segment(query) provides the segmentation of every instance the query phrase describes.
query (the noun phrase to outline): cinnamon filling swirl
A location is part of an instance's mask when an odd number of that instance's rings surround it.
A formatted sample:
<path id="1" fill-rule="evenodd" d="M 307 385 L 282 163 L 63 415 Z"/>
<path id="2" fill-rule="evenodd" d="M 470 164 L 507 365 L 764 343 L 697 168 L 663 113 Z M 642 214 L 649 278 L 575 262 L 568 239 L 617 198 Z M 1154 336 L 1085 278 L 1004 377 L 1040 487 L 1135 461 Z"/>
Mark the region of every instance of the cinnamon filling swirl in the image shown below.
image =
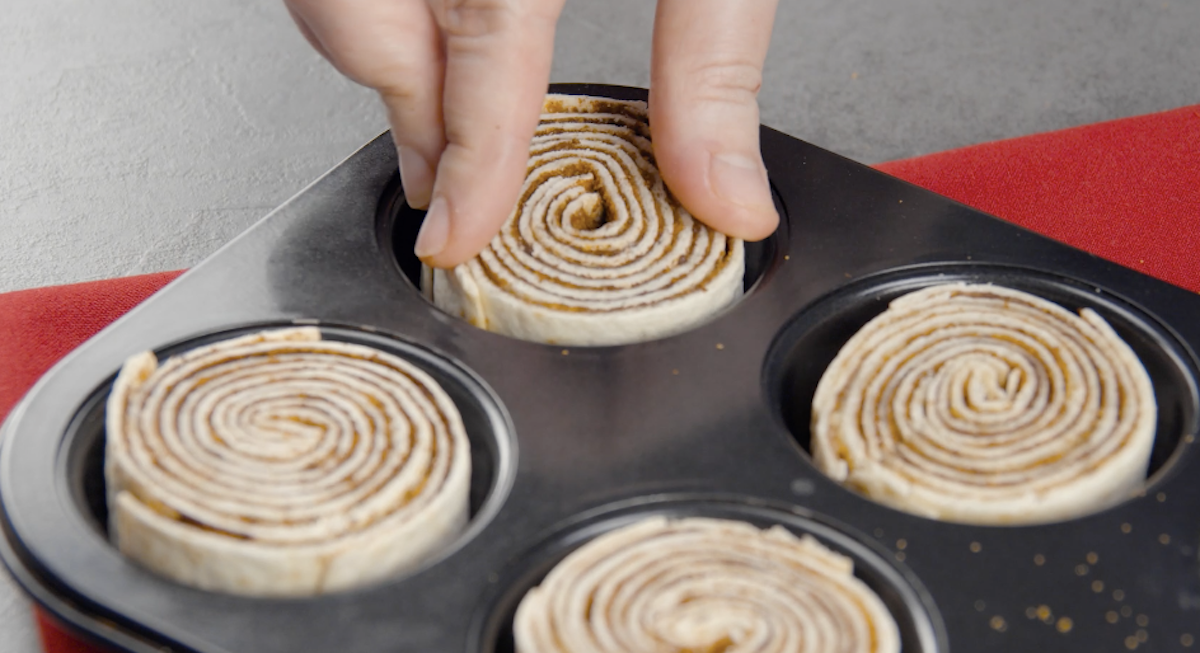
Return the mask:
<path id="1" fill-rule="evenodd" d="M 159 362 L 151 351 L 129 358 L 116 380 L 107 405 L 106 473 L 111 533 L 121 551 L 148 568 L 180 582 L 202 588 L 251 595 L 307 595 L 343 589 L 391 576 L 413 567 L 458 534 L 467 521 L 470 474 L 469 444 L 456 406 L 429 375 L 395 355 L 358 344 L 323 340 L 315 327 L 269 331 L 209 344 Z"/>
<path id="2" fill-rule="evenodd" d="M 743 241 L 725 236 L 694 219 L 668 192 L 655 165 L 644 103 L 575 96 L 548 96 L 531 148 L 526 180 L 516 207 L 504 227 L 479 256 L 449 271 L 425 269 L 423 286 L 436 305 L 480 327 L 519 338 L 555 344 L 608 345 L 648 340 L 688 329 L 729 304 L 741 294 L 744 265 Z"/>
<path id="3" fill-rule="evenodd" d="M 828 549 L 809 536 L 799 538 L 780 526 L 764 530 L 743 522 L 704 518 L 668 519 L 652 517 L 594 539 L 562 560 L 538 587 L 526 594 L 515 615 L 514 632 L 517 653 L 688 653 L 710 651 L 769 653 L 897 653 L 900 649 L 897 624 L 878 596 L 852 574 L 853 561 Z"/>
<path id="4" fill-rule="evenodd" d="M 933 518 L 972 523 L 1034 523 L 1065 519 L 1099 510 L 1129 496 L 1143 484 L 1156 429 L 1156 404 L 1150 378 L 1132 350 L 1097 313 L 1087 308 L 1077 314 L 1028 293 L 996 286 L 959 283 L 932 287 L 899 298 L 849 340 L 821 378 L 813 401 L 812 445 L 815 462 L 826 474 L 888 505 Z"/>

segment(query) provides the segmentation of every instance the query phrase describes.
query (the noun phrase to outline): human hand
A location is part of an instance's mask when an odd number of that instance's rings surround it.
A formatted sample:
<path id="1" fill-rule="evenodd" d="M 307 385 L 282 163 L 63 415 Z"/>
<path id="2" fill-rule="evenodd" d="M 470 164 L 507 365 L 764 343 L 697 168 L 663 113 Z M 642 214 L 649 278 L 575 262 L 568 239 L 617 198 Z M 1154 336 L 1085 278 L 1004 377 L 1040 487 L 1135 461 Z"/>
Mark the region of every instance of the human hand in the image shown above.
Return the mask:
<path id="1" fill-rule="evenodd" d="M 399 155 L 401 179 L 410 205 L 429 209 L 416 244 L 416 254 L 429 265 L 448 268 L 469 259 L 485 247 L 509 215 L 523 184 L 530 141 L 537 124 L 549 77 L 555 28 L 564 0 L 284 0 L 306 39 L 344 75 L 381 93 Z M 770 235 L 778 223 L 759 152 L 757 94 L 777 0 L 660 0 L 657 9 L 653 54 L 650 111 L 656 158 L 669 189 L 698 219 L 729 235 L 755 240 Z"/>

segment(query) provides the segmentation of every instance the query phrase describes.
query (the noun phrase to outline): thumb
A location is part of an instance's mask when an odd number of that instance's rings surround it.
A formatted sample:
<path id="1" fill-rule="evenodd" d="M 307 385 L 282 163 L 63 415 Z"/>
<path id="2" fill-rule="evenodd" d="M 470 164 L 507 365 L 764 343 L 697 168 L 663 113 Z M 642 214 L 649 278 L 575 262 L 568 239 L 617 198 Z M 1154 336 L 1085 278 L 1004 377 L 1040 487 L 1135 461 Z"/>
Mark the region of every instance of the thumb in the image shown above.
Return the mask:
<path id="1" fill-rule="evenodd" d="M 666 183 L 676 197 L 697 219 L 728 235 L 754 240 L 765 238 L 777 228 L 779 217 L 775 210 L 759 148 L 759 115 L 757 97 L 776 5 L 776 0 L 659 0 L 655 24 L 649 109 L 655 156 Z"/>

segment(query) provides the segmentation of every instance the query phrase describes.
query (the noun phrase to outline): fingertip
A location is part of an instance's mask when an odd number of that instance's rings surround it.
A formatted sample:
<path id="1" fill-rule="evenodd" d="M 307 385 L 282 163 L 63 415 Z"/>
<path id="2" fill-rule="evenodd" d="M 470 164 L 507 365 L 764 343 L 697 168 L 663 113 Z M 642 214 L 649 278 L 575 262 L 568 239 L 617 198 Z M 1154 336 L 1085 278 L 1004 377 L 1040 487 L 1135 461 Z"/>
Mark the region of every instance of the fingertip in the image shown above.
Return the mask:
<path id="1" fill-rule="evenodd" d="M 414 246 L 414 254 L 425 263 L 435 262 L 444 250 L 449 240 L 451 224 L 451 219 L 447 202 L 444 198 L 440 197 L 432 201 L 423 221 Z"/>
<path id="2" fill-rule="evenodd" d="M 434 194 L 414 247 L 414 253 L 422 262 L 431 267 L 446 269 L 465 263 L 479 254 L 489 243 L 509 213 L 497 204 L 486 199 L 440 189 Z"/>
<path id="3" fill-rule="evenodd" d="M 778 227 L 780 218 L 774 207 L 726 205 L 699 211 L 689 210 L 696 218 L 710 227 L 728 236 L 751 241 L 759 241 L 772 235 Z M 684 206 L 689 206 L 685 201 Z"/>
<path id="4" fill-rule="evenodd" d="M 777 211 L 772 207 L 768 210 L 759 210 L 735 216 L 729 220 L 727 225 L 713 226 L 726 235 L 753 242 L 760 241 L 771 236 L 778 229 L 780 217 Z"/>
<path id="5" fill-rule="evenodd" d="M 780 219 L 775 207 L 765 168 L 756 150 L 751 153 L 731 152 L 714 143 L 691 143 L 677 139 L 655 140 L 655 151 L 665 183 L 676 198 L 695 218 L 726 235 L 754 241 L 768 237 L 776 230 Z"/>
<path id="6" fill-rule="evenodd" d="M 409 206 L 419 209 L 425 208 L 430 205 L 434 179 L 433 168 L 425 157 L 412 147 L 403 145 L 397 145 L 398 165 L 405 199 Z"/>
<path id="7" fill-rule="evenodd" d="M 414 254 L 426 265 L 436 268 L 448 269 L 465 262 L 477 254 L 482 246 L 475 250 L 474 243 L 464 242 L 464 235 L 469 241 L 470 231 L 462 228 L 460 222 L 453 213 L 450 202 L 443 195 L 439 195 L 431 201 L 414 246 Z"/>
<path id="8" fill-rule="evenodd" d="M 472 259 L 478 252 L 467 255 L 463 255 L 444 251 L 436 255 L 423 257 L 417 256 L 422 263 L 432 268 L 447 269 L 451 269 Z"/>
<path id="9" fill-rule="evenodd" d="M 751 240 L 759 240 L 769 235 L 778 226 L 779 216 L 775 209 L 766 170 L 758 154 L 749 155 L 736 152 L 718 152 L 710 155 L 708 170 L 708 186 L 715 197 L 712 202 L 701 202 L 707 206 L 718 205 L 709 210 L 703 221 L 726 234 Z"/>

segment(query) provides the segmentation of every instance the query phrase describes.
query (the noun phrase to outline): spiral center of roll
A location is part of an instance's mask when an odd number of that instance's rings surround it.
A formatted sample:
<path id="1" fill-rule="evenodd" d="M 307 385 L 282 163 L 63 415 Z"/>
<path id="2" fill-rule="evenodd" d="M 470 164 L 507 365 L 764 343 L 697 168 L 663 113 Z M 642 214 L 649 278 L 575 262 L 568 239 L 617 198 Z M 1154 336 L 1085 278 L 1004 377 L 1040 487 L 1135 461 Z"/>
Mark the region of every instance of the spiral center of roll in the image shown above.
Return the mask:
<path id="1" fill-rule="evenodd" d="M 985 413 L 999 412 L 1011 408 L 1020 380 L 1020 371 L 1010 368 L 1004 362 L 988 357 L 977 357 L 977 360 L 966 362 L 963 366 L 966 376 L 965 393 L 967 407 L 974 411 Z"/>
<path id="2" fill-rule="evenodd" d="M 597 192 L 585 192 L 570 202 L 564 210 L 569 217 L 569 222 L 576 231 L 593 231 L 609 223 L 610 219 L 605 208 L 601 194 Z"/>
<path id="3" fill-rule="evenodd" d="M 669 614 L 659 616 L 656 632 L 678 650 L 699 653 L 722 653 L 745 641 L 751 633 L 768 631 L 760 606 L 749 606 L 731 602 L 729 597 L 700 597 L 688 598 L 685 603 L 677 604 Z"/>

